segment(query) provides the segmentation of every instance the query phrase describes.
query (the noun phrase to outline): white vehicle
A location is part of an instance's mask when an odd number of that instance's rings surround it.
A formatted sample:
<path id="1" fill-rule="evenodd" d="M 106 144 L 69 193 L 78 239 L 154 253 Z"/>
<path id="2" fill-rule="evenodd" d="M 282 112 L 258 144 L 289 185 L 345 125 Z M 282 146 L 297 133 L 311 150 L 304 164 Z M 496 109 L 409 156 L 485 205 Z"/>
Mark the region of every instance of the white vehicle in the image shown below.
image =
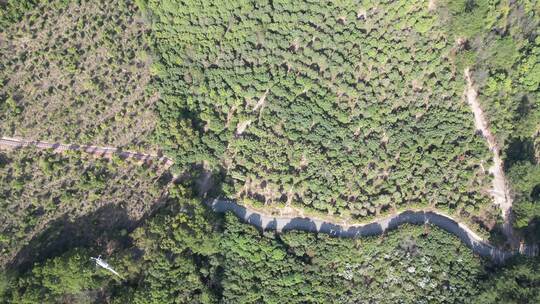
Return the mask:
<path id="1" fill-rule="evenodd" d="M 122 278 L 107 262 L 102 259 L 100 254 L 97 258 L 91 257 L 90 259 L 94 261 L 95 261 L 96 265 L 101 267 L 111 272 L 121 278 Z"/>

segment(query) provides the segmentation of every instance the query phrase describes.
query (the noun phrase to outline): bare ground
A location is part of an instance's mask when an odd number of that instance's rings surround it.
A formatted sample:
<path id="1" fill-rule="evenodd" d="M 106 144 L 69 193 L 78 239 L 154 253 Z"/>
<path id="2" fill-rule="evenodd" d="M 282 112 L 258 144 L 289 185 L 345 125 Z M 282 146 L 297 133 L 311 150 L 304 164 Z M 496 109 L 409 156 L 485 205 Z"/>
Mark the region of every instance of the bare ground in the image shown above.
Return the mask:
<path id="1" fill-rule="evenodd" d="M 493 175 L 492 188 L 490 192 L 496 205 L 501 209 L 503 221 L 503 232 L 507 238 L 509 243 L 514 247 L 518 245 L 519 241 L 514 233 L 512 225 L 512 198 L 510 194 L 508 184 L 506 180 L 503 168 L 503 162 L 500 155 L 500 149 L 493 134 L 489 129 L 487 120 L 478 100 L 478 93 L 472 80 L 470 71 L 468 68 L 464 71 L 467 84 L 465 93 L 467 102 L 470 106 L 474 116 L 474 121 L 476 129 L 480 131 L 485 139 L 492 154 L 493 164 L 488 171 Z"/>

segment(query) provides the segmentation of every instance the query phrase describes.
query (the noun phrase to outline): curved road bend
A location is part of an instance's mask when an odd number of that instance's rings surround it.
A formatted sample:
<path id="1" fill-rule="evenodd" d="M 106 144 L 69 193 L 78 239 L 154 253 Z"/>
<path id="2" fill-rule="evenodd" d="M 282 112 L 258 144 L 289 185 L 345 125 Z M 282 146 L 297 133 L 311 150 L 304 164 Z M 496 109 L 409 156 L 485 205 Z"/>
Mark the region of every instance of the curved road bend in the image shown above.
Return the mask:
<path id="1" fill-rule="evenodd" d="M 489 257 L 496 261 L 501 262 L 516 254 L 517 252 L 506 251 L 495 247 L 485 241 L 464 225 L 457 222 L 449 216 L 430 211 L 405 211 L 395 215 L 380 219 L 368 224 L 358 225 L 341 225 L 314 218 L 290 217 L 278 217 L 257 212 L 240 205 L 233 201 L 222 199 L 215 199 L 207 202 L 213 211 L 221 213 L 232 212 L 243 221 L 263 230 L 271 230 L 282 231 L 295 230 L 322 233 L 337 237 L 352 238 L 367 236 L 379 235 L 388 230 L 394 229 L 403 224 L 413 224 L 420 225 L 428 223 L 439 227 L 456 236 L 477 254 L 484 257 Z"/>

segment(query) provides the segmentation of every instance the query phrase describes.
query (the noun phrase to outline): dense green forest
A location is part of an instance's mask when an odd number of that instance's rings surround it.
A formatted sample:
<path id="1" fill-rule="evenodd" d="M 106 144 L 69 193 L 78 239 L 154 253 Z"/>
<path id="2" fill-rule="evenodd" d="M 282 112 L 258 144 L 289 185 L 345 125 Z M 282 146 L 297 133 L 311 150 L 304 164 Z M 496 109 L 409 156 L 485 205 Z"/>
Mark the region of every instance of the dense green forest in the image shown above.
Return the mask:
<path id="1" fill-rule="evenodd" d="M 224 194 L 244 202 L 298 206 L 346 218 L 360 218 L 406 207 L 435 207 L 488 230 L 493 227 L 498 215 L 489 205 L 489 155 L 482 137 L 475 134 L 472 114 L 463 99 L 464 82 L 463 70 L 468 67 L 481 94 L 480 98 L 503 154 L 515 198 L 515 226 L 520 229 L 529 226 L 526 236 L 534 239 L 538 233 L 539 201 L 540 111 L 538 97 L 540 74 L 538 35 L 540 7 L 537 1 L 438 1 L 431 7 L 424 1 L 299 1 L 232 1 L 178 4 L 173 1 L 148 1 L 157 56 L 158 89 L 163 95 L 158 105 L 160 120 L 156 133 L 161 144 L 180 166 L 202 162 L 224 179 Z"/>
<path id="2" fill-rule="evenodd" d="M 533 0 L 341 0 L 337 1 L 243 0 L 190 1 L 158 0 L 19 0 L 0 0 L 0 136 L 17 136 L 67 142 L 105 144 L 141 149 L 161 147 L 176 163 L 173 173 L 127 160 L 101 158 L 70 152 L 61 154 L 29 148 L 0 152 L 0 303 L 540 303 L 540 258 L 517 256 L 500 265 L 476 255 L 456 237 L 434 226 L 404 226 L 375 237 L 340 239 L 317 233 L 261 231 L 240 221 L 232 214 L 215 214 L 203 203 L 202 180 L 211 171 L 209 196 L 221 195 L 248 204 L 282 209 L 285 205 L 345 220 L 364 220 L 404 208 L 431 207 L 448 213 L 483 233 L 496 228 L 500 213 L 489 196 L 491 153 L 473 123 L 474 118 L 464 98 L 464 68 L 470 68 L 480 99 L 505 160 L 505 170 L 512 188 L 514 225 L 531 245 L 540 239 L 540 35 L 540 2 Z M 89 259 L 101 255 L 120 274 L 118 278 Z M 172 173 L 180 178 L 171 183 Z"/>
<path id="3" fill-rule="evenodd" d="M 408 207 L 437 207 L 479 228 L 491 229 L 499 216 L 487 194 L 490 177 L 484 169 L 489 166 L 489 154 L 482 138 L 474 134 L 471 113 L 463 99 L 463 67 L 471 66 L 491 123 L 504 149 L 516 199 L 516 228 L 535 223 L 539 211 L 535 191 L 538 181 L 538 87 L 537 42 L 538 5 L 534 2 L 512 3 L 505 1 L 441 1 L 430 8 L 424 1 L 362 2 L 355 1 L 306 3 L 232 1 L 233 6 L 226 3 L 176 5 L 174 1 L 139 1 L 143 14 L 130 2 L 107 3 L 110 7 L 87 1 L 76 2 L 46 1 L 41 3 L 8 1 L 1 17 L 6 26 L 0 35 L 6 48 L 20 50 L 3 57 L 4 77 L 1 97 L 3 135 L 22 135 L 34 138 L 145 146 L 158 114 L 154 145 L 162 147 L 174 158 L 180 169 L 201 164 L 224 180 L 223 193 L 246 203 L 298 206 L 344 218 L 363 218 Z M 57 77 L 76 80 L 65 88 L 78 88 L 88 74 L 102 85 L 70 95 L 62 88 L 53 88 L 60 79 L 47 79 L 51 66 L 68 65 L 66 49 L 77 49 L 73 64 L 77 69 Z M 62 30 L 52 31 L 48 25 L 55 13 L 67 17 Z M 20 68 L 29 65 L 48 69 L 44 75 Z M 162 94 L 154 115 L 150 110 L 158 90 Z M 147 44 L 153 44 L 155 63 L 150 70 L 151 57 Z M 156 85 L 146 88 L 152 73 L 159 77 Z M 36 86 L 36 77 L 52 86 Z M 107 62 L 94 67 L 84 63 Z M 31 47 L 42 51 L 28 52 Z M 523 181 L 520 176 L 533 176 Z"/>
<path id="4" fill-rule="evenodd" d="M 34 5 L 32 1 L 9 1 L 13 7 L 4 9 L 2 17 L 13 22 L 0 22 L 0 94 L 0 136 L 18 136 L 35 139 L 65 141 L 80 143 L 108 144 L 118 146 L 134 145 L 147 149 L 150 144 L 147 137 L 153 130 L 156 119 L 152 106 L 159 97 L 145 88 L 151 80 L 150 66 L 151 62 L 146 35 L 149 30 L 144 19 L 138 12 L 136 5 L 129 1 L 52 1 L 46 0 Z M 16 14 L 24 10 L 25 4 L 34 8 L 21 16 Z"/>
<path id="5" fill-rule="evenodd" d="M 241 223 L 231 214 L 221 217 L 211 212 L 196 199 L 191 198 L 190 190 L 182 186 L 172 188 L 168 204 L 128 236 L 107 256 L 108 260 L 123 277 L 119 278 L 95 266 L 87 257 L 101 253 L 94 247 L 70 248 L 61 254 L 39 263 L 23 272 L 5 273 L 2 284 L 4 300 L 9 303 L 290 303 L 499 303 L 534 303 L 540 300 L 540 276 L 538 260 L 514 259 L 501 273 L 493 272 L 494 265 L 477 257 L 455 237 L 435 227 L 404 226 L 383 236 L 350 240 L 302 232 L 290 232 L 279 234 L 272 232 L 261 232 L 250 226 Z"/>
<path id="6" fill-rule="evenodd" d="M 496 220 L 497 213 L 489 209 L 490 200 L 486 192 L 491 178 L 481 168 L 489 165 L 489 152 L 482 137 L 475 134 L 472 115 L 463 97 L 465 82 L 454 42 L 434 12 L 429 11 L 426 1 L 224 1 L 176 3 L 172 1 L 148 1 L 158 61 L 157 66 L 161 96 L 158 108 L 160 118 L 157 133 L 168 154 L 173 155 L 180 166 L 203 161 L 224 177 L 224 193 L 245 202 L 252 200 L 267 204 L 278 203 L 292 204 L 343 217 L 359 218 L 405 207 L 433 206 L 463 217 L 474 215 L 487 222 Z"/>

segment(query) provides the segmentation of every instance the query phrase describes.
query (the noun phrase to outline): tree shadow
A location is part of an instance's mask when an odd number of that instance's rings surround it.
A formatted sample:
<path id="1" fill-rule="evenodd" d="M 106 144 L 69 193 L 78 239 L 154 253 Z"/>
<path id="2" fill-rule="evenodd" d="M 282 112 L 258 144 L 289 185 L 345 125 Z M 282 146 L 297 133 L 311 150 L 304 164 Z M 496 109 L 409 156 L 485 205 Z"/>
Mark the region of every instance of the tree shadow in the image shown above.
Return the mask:
<path id="1" fill-rule="evenodd" d="M 89 214 L 72 219 L 66 214 L 48 224 L 45 230 L 41 231 L 38 235 L 31 239 L 29 243 L 20 250 L 14 258 L 7 266 L 7 268 L 21 272 L 28 270 L 35 263 L 39 263 L 53 257 L 58 256 L 76 247 L 83 247 L 95 249 L 98 252 L 106 252 L 112 241 L 115 247 L 126 247 L 131 244 L 131 240 L 128 235 L 138 224 L 140 220 L 130 219 L 125 209 L 113 204 L 108 204 Z"/>
<path id="2" fill-rule="evenodd" d="M 433 212 L 413 211 L 405 211 L 392 218 L 383 219 L 378 222 L 364 225 L 351 226 L 346 229 L 339 224 L 297 217 L 295 218 L 282 218 L 269 215 L 260 214 L 249 210 L 233 201 L 220 199 L 215 199 L 207 204 L 213 211 L 221 213 L 232 212 L 244 222 L 252 225 L 262 231 L 271 229 L 279 232 L 293 230 L 321 233 L 327 234 L 333 237 L 356 238 L 366 236 L 382 235 L 385 231 L 396 229 L 400 226 L 406 224 L 422 225 L 429 224 L 436 226 L 458 237 L 464 244 L 470 248 L 477 254 L 481 256 L 490 258 L 497 263 L 502 263 L 516 253 L 497 248 L 475 236 L 468 230 L 460 225 L 452 219 Z"/>
<path id="3" fill-rule="evenodd" d="M 372 223 L 361 226 L 352 226 L 347 230 L 344 233 L 345 237 L 356 238 L 368 236 L 381 235 L 384 231 L 382 227 L 379 223 Z"/>
<path id="4" fill-rule="evenodd" d="M 297 218 L 293 218 L 281 228 L 282 231 L 297 230 L 301 231 L 314 232 L 318 232 L 321 228 L 322 230 L 322 224 L 320 229 L 318 229 L 317 224 L 312 220 L 308 218 L 304 218 L 296 217 Z M 270 222 L 279 222 L 275 218 Z"/>
<path id="5" fill-rule="evenodd" d="M 540 242 L 540 216 L 536 216 L 530 220 L 528 224 L 523 230 L 523 234 L 527 243 L 532 244 L 539 244 Z"/>
<path id="6" fill-rule="evenodd" d="M 0 151 L 0 168 L 4 168 L 9 162 L 10 164 L 10 160 L 6 154 L 2 153 L 2 151 Z"/>
<path id="7" fill-rule="evenodd" d="M 411 211 L 407 211 L 400 214 L 396 217 L 390 220 L 386 229 L 395 229 L 404 224 L 412 224 L 421 225 L 429 224 L 434 225 L 458 237 L 463 243 L 477 254 L 481 256 L 490 258 L 497 263 L 501 263 L 515 254 L 513 253 L 502 250 L 480 240 L 473 238 L 469 231 L 450 218 L 443 216 L 433 212 L 425 212 L 421 211 L 417 212 Z"/>
<path id="8" fill-rule="evenodd" d="M 530 196 L 533 201 L 537 203 L 540 203 L 540 184 L 536 184 L 531 191 Z"/>
<path id="9" fill-rule="evenodd" d="M 491 244 L 502 247 L 507 243 L 507 239 L 503 231 L 503 223 L 499 221 L 493 228 L 489 230 L 489 237 L 488 239 Z"/>
<path id="10" fill-rule="evenodd" d="M 169 184 L 175 182 L 173 179 L 174 179 L 174 175 L 168 170 L 167 170 L 161 174 L 158 179 L 157 182 L 160 188 L 164 188 L 165 187 Z"/>
<path id="11" fill-rule="evenodd" d="M 251 213 L 246 219 L 245 217 L 245 222 L 254 226 L 262 229 L 263 228 L 261 215 L 256 213 Z"/>
<path id="12" fill-rule="evenodd" d="M 76 151 L 80 150 L 81 146 L 77 144 L 69 144 L 68 148 L 72 150 L 78 150 Z"/>
<path id="13" fill-rule="evenodd" d="M 535 157 L 534 144 L 531 138 L 512 138 L 505 152 L 504 168 L 507 172 L 515 163 L 522 161 L 527 161 L 533 163 L 535 162 Z"/>

